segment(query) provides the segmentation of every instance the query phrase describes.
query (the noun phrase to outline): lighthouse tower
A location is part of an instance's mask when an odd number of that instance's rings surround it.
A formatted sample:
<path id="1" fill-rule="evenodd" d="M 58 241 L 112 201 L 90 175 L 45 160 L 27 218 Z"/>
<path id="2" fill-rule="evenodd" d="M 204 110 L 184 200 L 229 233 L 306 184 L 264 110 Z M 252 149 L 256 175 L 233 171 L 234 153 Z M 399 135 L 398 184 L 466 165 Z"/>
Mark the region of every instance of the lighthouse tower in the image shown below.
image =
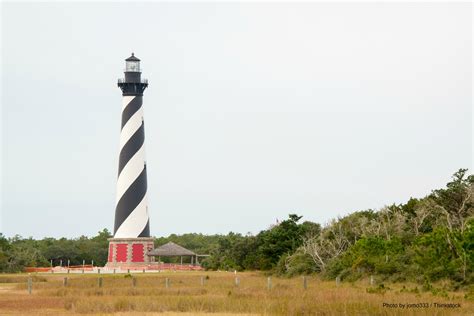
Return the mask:
<path id="1" fill-rule="evenodd" d="M 140 60 L 133 54 L 125 60 L 124 78 L 118 79 L 118 86 L 122 91 L 123 96 L 120 141 L 120 146 L 115 213 L 114 236 L 109 239 L 108 266 L 113 267 L 118 267 L 142 265 L 149 263 L 148 251 L 153 250 L 153 240 L 150 236 L 148 207 L 147 202 L 147 180 L 144 139 L 144 124 L 142 100 L 144 91 L 148 85 L 147 79 L 141 79 Z"/>

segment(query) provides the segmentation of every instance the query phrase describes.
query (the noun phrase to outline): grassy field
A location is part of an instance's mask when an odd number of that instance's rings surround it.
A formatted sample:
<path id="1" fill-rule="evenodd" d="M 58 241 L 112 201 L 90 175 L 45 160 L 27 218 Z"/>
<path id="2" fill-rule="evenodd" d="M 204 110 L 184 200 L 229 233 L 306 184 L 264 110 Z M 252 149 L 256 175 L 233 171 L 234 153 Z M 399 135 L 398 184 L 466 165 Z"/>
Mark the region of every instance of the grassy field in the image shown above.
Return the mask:
<path id="1" fill-rule="evenodd" d="M 257 273 L 201 272 L 167 272 L 154 274 L 137 274 L 132 277 L 123 275 L 101 275 L 103 285 L 99 287 L 98 275 L 77 275 L 73 274 L 33 275 L 33 288 L 31 296 L 27 290 L 27 275 L 0 275 L 0 315 L 74 315 L 81 314 L 104 315 L 110 314 L 123 315 L 202 315 L 210 313 L 214 315 L 403 315 L 474 315 L 474 301 L 471 293 L 461 292 L 449 292 L 442 290 L 443 284 L 436 284 L 434 288 L 424 291 L 418 284 L 377 284 L 370 286 L 368 280 L 352 283 L 340 283 L 322 281 L 315 277 L 308 277 L 306 290 L 303 286 L 303 281 L 301 277 L 289 279 L 272 277 L 270 291 L 267 286 L 267 277 Z M 383 303 L 394 304 L 419 304 L 418 307 L 402 308 L 384 307 Z M 434 303 L 459 303 L 461 308 L 434 307 Z M 63 286 L 64 277 L 68 277 L 67 285 Z M 169 288 L 165 287 L 167 277 L 170 281 Z M 235 277 L 239 278 L 240 284 L 236 286 Z M 200 283 L 204 276 L 204 286 Z"/>

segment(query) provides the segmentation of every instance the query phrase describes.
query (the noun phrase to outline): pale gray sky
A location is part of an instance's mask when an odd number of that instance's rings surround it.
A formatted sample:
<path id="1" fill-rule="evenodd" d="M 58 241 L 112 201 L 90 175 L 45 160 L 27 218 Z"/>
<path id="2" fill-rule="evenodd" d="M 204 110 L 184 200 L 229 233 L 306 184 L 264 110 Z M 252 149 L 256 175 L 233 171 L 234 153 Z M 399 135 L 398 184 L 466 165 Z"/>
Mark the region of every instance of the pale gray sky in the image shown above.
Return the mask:
<path id="1" fill-rule="evenodd" d="M 459 167 L 472 168 L 472 53 L 471 4 L 388 3 L 342 4 L 308 3 L 293 4 L 217 3 L 128 3 L 37 3 L 2 3 L 2 214 L 1 231 L 8 236 L 19 234 L 36 238 L 91 235 L 104 228 L 113 229 L 120 124 L 121 94 L 115 83 L 123 74 L 124 60 L 133 51 L 142 60 L 143 76 L 151 82 L 144 96 L 149 204 L 152 234 L 158 236 L 184 232 L 223 233 L 230 231 L 255 233 L 291 213 L 303 214 L 304 219 L 323 223 L 336 216 L 422 196 L 444 185 Z"/>

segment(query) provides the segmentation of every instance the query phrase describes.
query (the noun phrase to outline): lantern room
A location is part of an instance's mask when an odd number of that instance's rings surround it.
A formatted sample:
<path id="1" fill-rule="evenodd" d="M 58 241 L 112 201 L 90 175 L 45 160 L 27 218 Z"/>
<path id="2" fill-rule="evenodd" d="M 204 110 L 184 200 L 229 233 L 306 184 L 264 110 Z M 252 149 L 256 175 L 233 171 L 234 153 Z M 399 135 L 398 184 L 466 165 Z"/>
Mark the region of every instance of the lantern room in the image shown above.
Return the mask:
<path id="1" fill-rule="evenodd" d="M 135 54 L 133 52 L 132 55 L 128 58 L 124 61 L 126 61 L 126 65 L 125 72 L 141 72 L 140 67 L 140 59 L 139 59 L 133 55 Z"/>

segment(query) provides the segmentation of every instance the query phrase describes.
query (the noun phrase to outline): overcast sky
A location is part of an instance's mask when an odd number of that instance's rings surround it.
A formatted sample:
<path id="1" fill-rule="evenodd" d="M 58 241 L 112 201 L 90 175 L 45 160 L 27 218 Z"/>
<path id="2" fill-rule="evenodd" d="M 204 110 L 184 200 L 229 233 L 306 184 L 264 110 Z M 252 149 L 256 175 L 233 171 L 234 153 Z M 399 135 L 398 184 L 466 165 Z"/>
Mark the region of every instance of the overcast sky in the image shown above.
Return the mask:
<path id="1" fill-rule="evenodd" d="M 333 4 L 317 3 L 285 4 L 219 3 L 209 4 L 131 3 L 108 3 L 2 4 L 2 204 L 1 231 L 8 236 L 59 237 L 91 236 L 104 228 L 113 229 L 122 95 L 115 81 L 123 75 L 124 61 L 133 51 L 142 60 L 143 76 L 151 82 L 144 96 L 149 203 L 151 235 L 164 236 L 173 233 L 199 232 L 204 233 L 257 232 L 291 213 L 303 214 L 304 219 L 324 223 L 337 216 L 424 196 L 434 189 L 444 186 L 458 168 L 472 168 L 472 40 L 470 4 L 394 4 L 372 3 Z"/>

